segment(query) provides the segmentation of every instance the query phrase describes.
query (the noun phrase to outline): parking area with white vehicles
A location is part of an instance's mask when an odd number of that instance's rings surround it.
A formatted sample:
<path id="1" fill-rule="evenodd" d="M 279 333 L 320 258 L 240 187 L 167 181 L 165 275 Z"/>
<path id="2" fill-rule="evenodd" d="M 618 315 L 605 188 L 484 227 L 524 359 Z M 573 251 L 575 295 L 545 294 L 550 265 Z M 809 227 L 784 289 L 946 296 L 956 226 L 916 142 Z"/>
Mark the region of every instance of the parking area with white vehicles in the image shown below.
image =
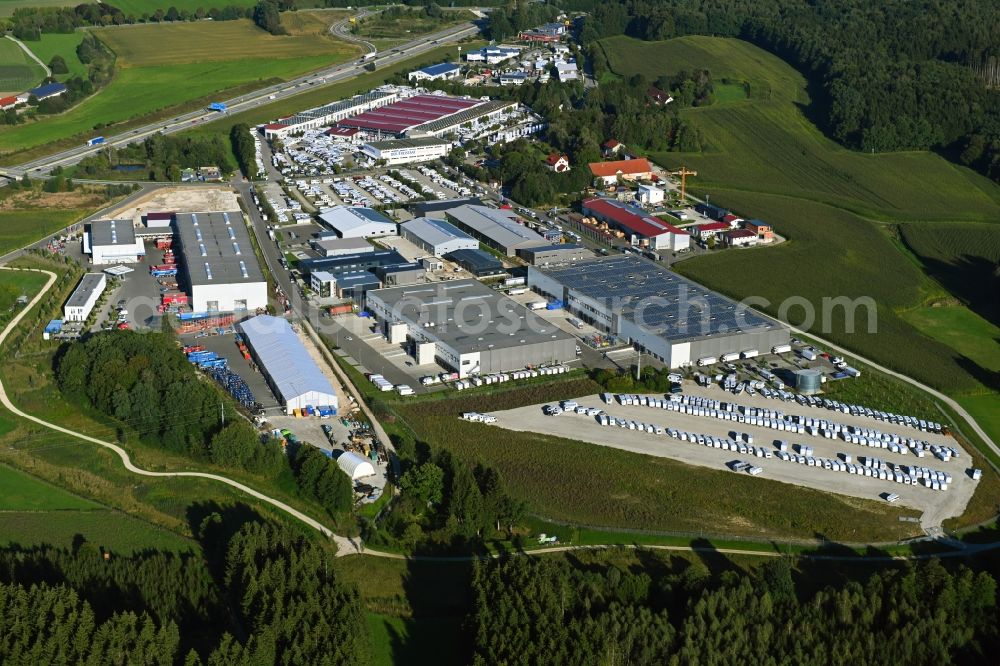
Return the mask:
<path id="1" fill-rule="evenodd" d="M 694 387 L 685 381 L 685 395 L 594 395 L 572 400 L 494 412 L 498 426 L 514 430 L 538 432 L 723 470 L 735 453 L 758 469 L 754 476 L 871 500 L 885 499 L 890 494 L 898 495 L 897 503 L 921 511 L 921 524 L 926 530 L 964 512 L 979 477 L 968 456 L 953 438 L 917 420 L 849 406 L 769 399 L 761 395 L 734 397 L 715 388 Z"/>

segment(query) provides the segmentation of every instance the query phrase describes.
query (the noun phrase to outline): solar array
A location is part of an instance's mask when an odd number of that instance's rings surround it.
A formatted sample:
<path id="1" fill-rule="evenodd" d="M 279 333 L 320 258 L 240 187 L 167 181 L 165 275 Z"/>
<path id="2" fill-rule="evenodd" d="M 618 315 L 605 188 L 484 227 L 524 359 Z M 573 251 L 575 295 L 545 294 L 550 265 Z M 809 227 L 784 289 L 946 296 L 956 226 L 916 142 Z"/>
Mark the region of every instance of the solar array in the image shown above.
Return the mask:
<path id="1" fill-rule="evenodd" d="M 428 95 L 416 95 L 357 115 L 339 122 L 337 126 L 393 134 L 399 134 L 412 127 L 441 119 L 452 114 L 484 103 L 480 100 L 464 99 L 444 96 Z"/>
<path id="2" fill-rule="evenodd" d="M 556 280 L 570 289 L 602 304 L 609 310 L 668 340 L 680 340 L 776 329 L 782 327 L 778 322 L 762 316 L 732 300 L 643 259 L 628 254 L 584 261 L 561 267 L 538 269 L 542 273 Z"/>

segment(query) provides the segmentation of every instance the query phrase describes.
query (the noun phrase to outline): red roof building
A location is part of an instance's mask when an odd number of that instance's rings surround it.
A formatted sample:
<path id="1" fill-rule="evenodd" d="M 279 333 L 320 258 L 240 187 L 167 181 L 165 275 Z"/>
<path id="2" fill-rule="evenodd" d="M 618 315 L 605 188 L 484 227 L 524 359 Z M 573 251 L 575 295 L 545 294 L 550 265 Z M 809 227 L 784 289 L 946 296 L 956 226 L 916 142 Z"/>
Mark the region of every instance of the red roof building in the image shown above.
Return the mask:
<path id="1" fill-rule="evenodd" d="M 570 167 L 569 160 L 567 155 L 561 155 L 557 153 L 552 153 L 545 160 L 546 165 L 549 169 L 558 173 L 569 171 Z"/>
<path id="2" fill-rule="evenodd" d="M 707 240 L 708 238 L 729 230 L 730 229 L 730 225 L 724 222 L 712 222 L 697 225 L 693 228 L 701 240 Z"/>
<path id="3" fill-rule="evenodd" d="M 0 110 L 5 110 L 9 108 L 12 108 L 18 104 L 18 100 L 16 96 L 9 96 L 7 97 L 0 98 Z"/>
<path id="4" fill-rule="evenodd" d="M 729 231 L 724 234 L 724 239 L 727 245 L 732 247 L 741 246 L 749 246 L 756 245 L 758 241 L 757 233 L 744 229 L 737 229 Z"/>
<path id="5" fill-rule="evenodd" d="M 724 216 L 721 220 L 731 227 L 736 227 L 738 223 L 743 219 L 736 215 L 730 213 Z"/>
<path id="6" fill-rule="evenodd" d="M 584 215 L 591 216 L 626 234 L 627 236 L 636 238 L 640 244 L 647 245 L 653 249 L 668 249 L 676 251 L 689 247 L 690 237 L 688 233 L 661 219 L 647 215 L 642 211 L 613 200 L 598 198 L 594 198 L 583 201 L 582 208 Z"/>
<path id="7" fill-rule="evenodd" d="M 617 182 L 618 176 L 627 180 L 644 179 L 650 179 L 652 175 L 652 168 L 647 158 L 637 158 L 637 159 L 590 163 L 589 166 L 594 176 L 603 180 L 604 184 L 611 185 Z"/>
<path id="8" fill-rule="evenodd" d="M 602 153 L 603 157 L 610 157 L 615 155 L 624 147 L 621 143 L 615 139 L 609 139 L 601 145 Z"/>

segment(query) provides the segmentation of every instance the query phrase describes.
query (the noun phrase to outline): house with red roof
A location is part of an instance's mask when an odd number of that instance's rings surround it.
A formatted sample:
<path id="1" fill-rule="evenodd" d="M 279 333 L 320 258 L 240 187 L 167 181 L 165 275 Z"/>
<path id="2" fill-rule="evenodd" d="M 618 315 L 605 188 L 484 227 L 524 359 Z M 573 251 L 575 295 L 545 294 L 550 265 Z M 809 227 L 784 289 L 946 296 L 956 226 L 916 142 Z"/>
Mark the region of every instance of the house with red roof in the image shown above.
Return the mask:
<path id="1" fill-rule="evenodd" d="M 736 229 L 724 233 L 723 238 L 726 245 L 730 247 L 744 247 L 753 246 L 758 243 L 758 238 L 756 233 L 745 229 Z"/>
<path id="2" fill-rule="evenodd" d="M 608 227 L 622 232 L 634 244 L 657 250 L 667 250 L 676 251 L 688 249 L 690 245 L 690 234 L 662 219 L 651 216 L 639 209 L 614 200 L 599 198 L 593 198 L 583 201 L 582 206 L 583 214 L 594 218 L 608 225 Z"/>
<path id="3" fill-rule="evenodd" d="M 616 156 L 625 146 L 613 138 L 604 142 L 601 146 L 603 157 L 608 158 Z"/>
<path id="4" fill-rule="evenodd" d="M 772 227 L 770 225 L 759 220 L 753 219 L 755 220 L 744 221 L 742 224 L 742 228 L 757 235 L 759 241 L 766 243 L 771 243 L 774 239 L 774 235 Z"/>
<path id="5" fill-rule="evenodd" d="M 601 180 L 606 187 L 617 183 L 619 177 L 626 180 L 652 179 L 652 166 L 646 158 L 637 158 L 635 159 L 590 163 L 589 167 L 595 178 Z"/>
<path id="6" fill-rule="evenodd" d="M 0 110 L 5 110 L 13 108 L 20 102 L 17 96 L 9 96 L 7 97 L 0 98 Z"/>
<path id="7" fill-rule="evenodd" d="M 723 217 L 722 221 L 729 225 L 730 228 L 736 228 L 743 219 L 738 216 L 730 213 Z"/>
<path id="8" fill-rule="evenodd" d="M 546 167 L 552 171 L 559 173 L 570 171 L 570 163 L 567 155 L 561 155 L 557 153 L 552 153 L 545 160 Z"/>
<path id="9" fill-rule="evenodd" d="M 711 237 L 716 237 L 720 234 L 730 230 L 730 225 L 724 222 L 713 222 L 696 225 L 692 228 L 693 233 L 698 236 L 701 241 L 706 241 Z"/>

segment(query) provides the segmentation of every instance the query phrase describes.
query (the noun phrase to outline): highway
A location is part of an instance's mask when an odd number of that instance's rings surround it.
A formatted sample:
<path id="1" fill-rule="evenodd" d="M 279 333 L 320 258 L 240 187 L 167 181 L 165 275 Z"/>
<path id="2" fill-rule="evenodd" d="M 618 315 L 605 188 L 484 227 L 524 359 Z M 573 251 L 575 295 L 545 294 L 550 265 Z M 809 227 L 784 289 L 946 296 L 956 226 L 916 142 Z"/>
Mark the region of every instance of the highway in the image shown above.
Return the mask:
<path id="1" fill-rule="evenodd" d="M 119 147 L 138 142 L 155 133 L 171 134 L 208 123 L 230 114 L 250 110 L 275 101 L 286 99 L 305 92 L 353 78 L 365 72 L 365 65 L 373 64 L 378 68 L 385 67 L 434 49 L 442 43 L 459 40 L 477 34 L 480 28 L 472 23 L 464 23 L 419 38 L 384 53 L 366 56 L 368 60 L 353 60 L 285 82 L 228 100 L 219 100 L 226 104 L 227 112 L 216 112 L 201 109 L 145 125 L 114 136 L 107 136 L 104 143 L 94 146 L 82 145 L 13 167 L 0 168 L 0 175 L 18 178 L 29 172 L 32 176 L 43 176 L 58 166 L 68 167 L 108 147 Z M 347 19 L 331 27 L 331 31 L 341 37 L 343 28 L 336 28 Z M 373 45 L 351 36 L 350 41 L 366 44 L 368 48 L 374 49 Z"/>

